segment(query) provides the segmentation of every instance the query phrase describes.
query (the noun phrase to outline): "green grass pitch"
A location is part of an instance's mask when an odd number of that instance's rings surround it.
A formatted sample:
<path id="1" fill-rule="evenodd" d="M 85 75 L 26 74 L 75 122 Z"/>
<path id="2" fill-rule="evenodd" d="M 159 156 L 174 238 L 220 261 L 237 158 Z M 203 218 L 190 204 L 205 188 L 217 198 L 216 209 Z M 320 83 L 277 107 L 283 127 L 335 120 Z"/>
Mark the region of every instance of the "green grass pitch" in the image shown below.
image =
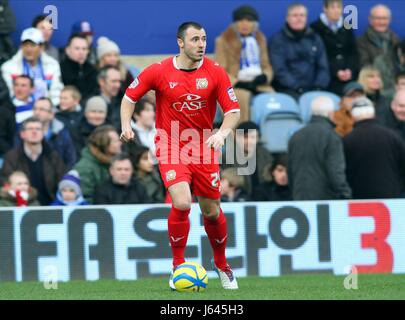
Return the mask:
<path id="1" fill-rule="evenodd" d="M 42 299 L 59 300 L 72 299 L 76 300 L 89 299 L 93 300 L 102 299 L 113 300 L 117 299 L 124 300 L 213 300 L 258 300 L 287 299 L 399 299 L 405 299 L 405 275 L 359 275 L 357 290 L 346 290 L 343 285 L 344 277 L 329 275 L 310 275 L 296 275 L 277 277 L 247 277 L 238 279 L 240 289 L 233 291 L 223 290 L 218 279 L 209 279 L 207 290 L 201 293 L 182 293 L 170 291 L 167 278 L 153 278 L 130 281 L 103 280 L 97 281 L 81 281 L 59 282 L 57 290 L 45 289 L 42 282 L 0 282 L 0 299 L 14 299 L 35 300 Z"/>

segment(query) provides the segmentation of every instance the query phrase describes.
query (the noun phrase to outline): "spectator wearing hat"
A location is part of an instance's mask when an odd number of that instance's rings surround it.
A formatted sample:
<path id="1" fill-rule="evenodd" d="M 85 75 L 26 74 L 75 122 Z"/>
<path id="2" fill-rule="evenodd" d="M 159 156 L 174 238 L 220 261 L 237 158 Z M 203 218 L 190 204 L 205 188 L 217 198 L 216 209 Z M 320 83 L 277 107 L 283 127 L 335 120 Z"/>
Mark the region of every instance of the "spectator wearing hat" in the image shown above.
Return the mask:
<path id="1" fill-rule="evenodd" d="M 120 72 L 118 68 L 110 65 L 106 65 L 100 69 L 97 77 L 100 91 L 100 96 L 104 98 L 107 104 L 108 109 L 107 114 L 107 118 L 110 123 L 114 125 L 117 129 L 121 129 L 120 111 L 120 107 L 122 98 L 119 94 L 121 87 L 121 83 Z"/>
<path id="2" fill-rule="evenodd" d="M 87 60 L 92 66 L 96 66 L 97 64 L 97 55 L 96 50 L 93 46 L 94 34 L 94 30 L 92 26 L 89 21 L 83 20 L 81 21 L 77 21 L 72 25 L 71 34 L 71 35 L 75 35 L 73 34 L 84 36 L 86 39 L 88 44 L 89 52 L 87 59 Z"/>
<path id="3" fill-rule="evenodd" d="M 343 137 L 352 131 L 353 125 L 354 122 L 350 112 L 352 105 L 354 99 L 361 96 L 365 96 L 365 92 L 363 86 L 357 82 L 351 81 L 344 86 L 342 91 L 343 95 L 340 104 L 340 108 L 334 114 L 333 120 L 336 126 L 335 129 L 336 133 Z"/>
<path id="4" fill-rule="evenodd" d="M 118 154 L 111 159 L 111 163 L 109 169 L 109 173 L 110 177 L 108 181 L 103 183 L 96 187 L 93 204 L 135 204 L 150 203 L 152 202 L 148 195 L 146 190 L 142 184 L 138 180 L 133 178 L 133 174 L 134 172 L 131 160 L 127 154 Z"/>
<path id="5" fill-rule="evenodd" d="M 353 199 L 372 199 L 399 198 L 404 190 L 405 172 L 405 142 L 395 133 L 379 124 L 375 118 L 375 109 L 373 103 L 365 97 L 360 97 L 355 100 L 351 111 L 355 124 L 352 132 L 343 139 L 346 162 L 346 168 L 347 178 L 353 192 Z"/>
<path id="6" fill-rule="evenodd" d="M 92 95 L 96 95 L 98 90 L 97 79 L 97 71 L 94 66 L 89 63 L 87 59 L 89 52 L 89 46 L 85 36 L 76 34 L 73 34 L 69 39 L 68 43 L 65 49 L 66 56 L 61 63 L 62 78 L 64 85 L 73 85 L 78 89 L 82 96 L 82 102 L 86 100 Z"/>
<path id="7" fill-rule="evenodd" d="M 80 178 L 78 172 L 75 170 L 71 170 L 63 176 L 61 180 L 58 185 L 58 190 L 56 194 L 56 200 L 50 204 L 53 206 L 80 206 L 89 204 L 83 197 L 82 191 L 80 185 Z"/>
<path id="8" fill-rule="evenodd" d="M 387 109 L 385 114 L 382 120 L 382 124 L 396 133 L 401 137 L 404 142 L 405 140 L 405 90 L 397 91 L 392 101 L 389 109 Z"/>
<path id="9" fill-rule="evenodd" d="M 251 121 L 247 121 L 239 124 L 236 130 L 235 139 L 234 143 L 230 143 L 226 145 L 226 152 L 223 152 L 221 169 L 225 169 L 229 167 L 234 167 L 238 169 L 238 175 L 243 175 L 244 181 L 243 188 L 246 192 L 248 197 L 251 198 L 255 187 L 256 186 L 264 182 L 264 170 L 266 165 L 273 163 L 273 157 L 271 153 L 260 144 L 260 130 L 256 123 Z M 229 155 L 233 155 L 233 159 L 228 159 Z"/>
<path id="10" fill-rule="evenodd" d="M 303 93 L 314 90 L 323 90 L 329 88 L 330 78 L 330 72 L 325 47 L 320 36 L 307 26 L 307 8 L 302 4 L 290 4 L 287 10 L 286 24 L 281 31 L 275 34 L 269 43 L 270 45 L 269 53 L 274 72 L 274 78 L 273 85 L 276 91 L 281 91 L 297 98 Z"/>
<path id="11" fill-rule="evenodd" d="M 10 94 L 12 94 L 13 84 L 13 79 L 20 75 L 27 75 L 34 80 L 34 89 L 33 93 L 34 99 L 41 97 L 49 97 L 55 105 L 59 104 L 59 96 L 64 84 L 61 81 L 61 70 L 58 62 L 53 58 L 44 52 L 42 52 L 42 48 L 44 41 L 41 31 L 35 28 L 28 28 L 22 32 L 20 40 L 20 50 L 9 60 L 1 66 L 2 75 L 8 87 Z"/>
<path id="12" fill-rule="evenodd" d="M 10 174 L 7 180 L 6 184 L 1 188 L 0 193 L 0 206 L 2 207 L 9 206 L 14 207 L 37 206 L 41 206 L 37 199 L 37 190 L 31 186 L 29 180 L 27 176 L 24 172 L 20 171 L 15 171 Z"/>
<path id="13" fill-rule="evenodd" d="M 343 5 L 342 0 L 323 0 L 323 11 L 315 22 L 311 24 L 311 28 L 320 35 L 325 45 L 330 71 L 331 81 L 328 89 L 340 96 L 344 85 L 357 78 L 359 67 L 359 58 L 357 50 L 356 38 L 352 29 L 343 27 Z"/>
<path id="14" fill-rule="evenodd" d="M 351 196 L 351 191 L 346 179 L 345 172 L 345 162 L 342 139 L 334 132 L 333 116 L 334 112 L 334 104 L 331 98 L 325 96 L 321 96 L 314 99 L 311 104 L 312 116 L 310 123 L 301 129 L 294 133 L 289 141 L 288 150 L 289 157 L 288 170 L 288 176 L 290 185 L 292 190 L 293 200 L 322 200 L 349 199 Z"/>
<path id="15" fill-rule="evenodd" d="M 250 101 L 252 95 L 262 92 L 270 92 L 274 90 L 270 85 L 273 78 L 273 71 L 269 61 L 266 36 L 258 29 L 258 23 L 259 17 L 257 12 L 252 6 L 241 6 L 234 10 L 233 15 L 233 23 L 216 39 L 215 46 L 215 59 L 220 65 L 224 67 L 229 76 L 239 103 L 241 111 L 241 121 L 246 121 L 250 120 Z"/>
<path id="16" fill-rule="evenodd" d="M 94 96 L 89 99 L 86 103 L 83 116 L 76 125 L 71 128 L 71 133 L 72 137 L 76 150 L 77 156 L 79 158 L 83 148 L 86 146 L 88 138 L 94 129 L 107 123 L 107 104 L 105 100 L 100 96 Z"/>
<path id="17" fill-rule="evenodd" d="M 91 203 L 93 203 L 93 199 L 95 195 L 95 187 L 100 184 L 108 181 L 109 177 L 109 167 L 114 156 L 122 152 L 122 143 L 115 128 L 110 125 L 105 125 L 96 128 L 89 137 L 87 145 L 82 151 L 80 161 L 75 165 L 74 169 L 78 172 L 81 179 L 81 186 L 85 199 Z"/>
<path id="18" fill-rule="evenodd" d="M 52 57 L 56 60 L 59 61 L 59 49 L 52 45 L 51 43 L 51 39 L 53 35 L 53 29 L 54 31 L 52 24 L 48 18 L 47 19 L 47 15 L 42 14 L 35 17 L 32 22 L 32 27 L 39 29 L 42 33 L 44 40 L 44 50 L 48 55 Z"/>
<path id="19" fill-rule="evenodd" d="M 116 43 L 106 37 L 100 37 L 97 41 L 97 47 L 96 49 L 98 61 L 98 68 L 99 70 L 108 65 L 113 66 L 119 69 L 120 73 L 121 83 L 121 92 L 120 96 L 122 97 L 126 88 L 132 83 L 134 79 L 130 71 L 127 69 L 120 56 L 120 49 Z"/>
<path id="20" fill-rule="evenodd" d="M 24 121 L 21 128 L 20 135 L 22 143 L 6 153 L 1 171 L 1 177 L 3 181 L 13 172 L 17 170 L 22 171 L 28 176 L 32 185 L 38 192 L 38 199 L 41 205 L 49 205 L 54 199 L 58 182 L 66 171 L 65 165 L 58 152 L 50 148 L 48 144 L 44 141 L 44 136 L 43 125 L 41 121 L 35 117 L 31 117 Z"/>

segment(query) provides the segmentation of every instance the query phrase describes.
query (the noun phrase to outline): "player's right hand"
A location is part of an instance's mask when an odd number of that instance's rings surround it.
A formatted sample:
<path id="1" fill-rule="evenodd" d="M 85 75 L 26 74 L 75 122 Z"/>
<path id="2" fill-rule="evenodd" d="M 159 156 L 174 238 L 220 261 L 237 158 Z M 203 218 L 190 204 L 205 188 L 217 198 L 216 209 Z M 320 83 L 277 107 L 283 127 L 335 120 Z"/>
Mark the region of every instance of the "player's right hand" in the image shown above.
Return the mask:
<path id="1" fill-rule="evenodd" d="M 124 128 L 120 136 L 120 140 L 124 142 L 128 142 L 135 139 L 135 134 L 131 128 Z"/>

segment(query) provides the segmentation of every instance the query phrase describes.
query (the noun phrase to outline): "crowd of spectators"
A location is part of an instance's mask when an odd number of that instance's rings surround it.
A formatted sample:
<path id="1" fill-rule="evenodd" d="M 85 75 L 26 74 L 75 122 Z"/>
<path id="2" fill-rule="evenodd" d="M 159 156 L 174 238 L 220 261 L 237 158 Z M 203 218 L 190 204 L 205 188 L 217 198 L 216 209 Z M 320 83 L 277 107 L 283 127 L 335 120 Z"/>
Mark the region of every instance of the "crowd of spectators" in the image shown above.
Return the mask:
<path id="1" fill-rule="evenodd" d="M 340 199 L 396 198 L 405 196 L 405 42 L 390 29 L 391 10 L 383 4 L 374 5 L 369 12 L 369 24 L 364 34 L 357 35 L 343 23 L 343 4 L 341 0 L 324 0 L 320 17 L 311 23 L 307 20 L 309 9 L 302 3 L 288 5 L 284 27 L 267 36 L 259 27 L 260 15 L 254 7 L 245 4 L 232 11 L 233 22 L 215 39 L 214 59 L 225 68 L 235 89 L 241 110 L 241 120 L 230 144 L 224 147 L 221 176 L 221 201 L 272 201 Z M 0 185 L 0 206 L 162 203 L 170 201 L 158 171 L 155 153 L 155 100 L 152 91 L 137 103 L 131 125 L 135 133 L 135 141 L 123 145 L 120 140 L 120 103 L 126 89 L 136 77 L 122 61 L 119 44 L 104 36 L 96 37 L 90 21 L 78 21 L 74 25 L 63 49 L 52 45 L 53 30 L 51 21 L 44 15 L 34 16 L 30 27 L 21 33 L 17 47 L 8 35 L 15 29 L 16 23 L 13 13 L 5 1 L 0 28 Z M 257 94 L 277 92 L 287 94 L 297 100 L 305 93 L 311 91 L 328 91 L 340 96 L 339 111 L 329 96 L 320 96 L 311 102 L 311 121 L 291 135 L 286 153 L 276 153 L 262 145 L 261 127 L 251 119 L 251 102 Z M 244 162 L 229 163 L 226 158 L 229 153 Z M 255 170 L 249 173 L 252 163 Z"/>

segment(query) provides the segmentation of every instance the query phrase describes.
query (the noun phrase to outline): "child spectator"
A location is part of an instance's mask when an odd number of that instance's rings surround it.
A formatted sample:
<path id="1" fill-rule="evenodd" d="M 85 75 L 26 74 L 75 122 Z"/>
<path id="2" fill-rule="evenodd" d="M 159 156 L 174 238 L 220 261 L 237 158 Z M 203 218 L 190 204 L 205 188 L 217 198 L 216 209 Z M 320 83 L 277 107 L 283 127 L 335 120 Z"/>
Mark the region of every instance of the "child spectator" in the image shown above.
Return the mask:
<path id="1" fill-rule="evenodd" d="M 69 85 L 64 87 L 64 88 L 61 92 L 60 99 L 60 103 L 58 107 L 57 106 L 58 111 L 56 114 L 56 118 L 64 123 L 65 126 L 71 131 L 72 127 L 74 127 L 79 121 L 82 115 L 81 111 L 82 109 L 80 103 L 81 95 L 78 89 L 75 86 Z"/>
<path id="2" fill-rule="evenodd" d="M 72 170 L 65 174 L 62 178 L 58 185 L 58 190 L 56 194 L 56 200 L 50 204 L 53 206 L 74 206 L 87 205 L 89 204 L 83 197 L 82 191 L 80 185 L 80 178 L 78 173 L 76 170 Z"/>
<path id="3" fill-rule="evenodd" d="M 259 185 L 256 189 L 254 193 L 254 201 L 288 201 L 292 200 L 292 196 L 291 191 L 288 184 L 288 177 L 287 172 L 288 162 L 286 154 L 279 154 L 275 159 L 272 165 L 269 165 L 265 171 L 264 176 L 266 182 Z"/>
<path id="4" fill-rule="evenodd" d="M 220 190 L 221 194 L 221 202 L 242 202 L 249 201 L 248 196 L 244 189 L 243 190 L 244 181 L 243 177 L 237 174 L 237 168 L 231 167 L 222 171 L 221 176 Z"/>
<path id="5" fill-rule="evenodd" d="M 32 206 L 41 206 L 37 199 L 37 193 L 36 189 L 30 186 L 29 180 L 27 176 L 24 172 L 20 171 L 14 171 L 9 177 L 7 182 L 2 188 L 0 192 L 0 206 L 13 206 L 17 207 Z"/>

